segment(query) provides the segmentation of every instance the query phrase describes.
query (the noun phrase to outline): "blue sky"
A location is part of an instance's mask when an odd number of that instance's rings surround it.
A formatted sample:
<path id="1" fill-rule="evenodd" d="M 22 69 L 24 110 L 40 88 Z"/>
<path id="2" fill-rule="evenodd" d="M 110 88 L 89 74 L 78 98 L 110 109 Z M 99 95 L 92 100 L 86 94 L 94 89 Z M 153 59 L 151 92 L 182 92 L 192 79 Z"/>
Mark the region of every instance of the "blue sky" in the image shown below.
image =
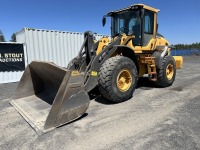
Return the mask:
<path id="1" fill-rule="evenodd" d="M 3 33 L 7 41 L 10 40 L 12 33 L 18 32 L 24 27 L 44 29 L 57 30 L 77 32 L 83 32 L 89 30 L 101 34 L 110 34 L 110 23 L 108 20 L 106 26 L 102 28 L 101 20 L 103 15 L 110 11 L 115 10 L 126 7 L 132 4 L 141 3 L 160 9 L 158 21 L 159 23 L 159 32 L 166 37 L 170 43 L 174 44 L 183 43 L 187 44 L 195 42 L 200 42 L 200 1 L 198 0 L 154 0 L 75 0 L 71 1 L 63 0 L 36 0 L 32 1 L 22 0 L 5 0 L 1 1 L 0 8 L 1 12 L 0 23 L 0 29 Z"/>

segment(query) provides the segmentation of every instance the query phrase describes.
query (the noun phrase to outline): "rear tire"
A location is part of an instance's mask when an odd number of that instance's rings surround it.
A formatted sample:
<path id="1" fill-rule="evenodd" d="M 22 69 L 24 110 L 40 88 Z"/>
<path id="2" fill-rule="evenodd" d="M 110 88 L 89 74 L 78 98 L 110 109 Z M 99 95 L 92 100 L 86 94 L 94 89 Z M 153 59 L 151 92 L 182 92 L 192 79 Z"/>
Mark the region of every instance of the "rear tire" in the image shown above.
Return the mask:
<path id="1" fill-rule="evenodd" d="M 98 84 L 99 90 L 102 96 L 108 100 L 117 103 L 122 102 L 127 100 L 131 98 L 137 84 L 138 77 L 137 70 L 137 69 L 133 61 L 130 59 L 126 57 L 122 56 L 118 56 L 110 58 L 109 59 L 105 61 L 105 62 L 100 69 L 99 76 L 99 80 Z"/>
<path id="2" fill-rule="evenodd" d="M 162 67 L 159 69 L 157 69 L 157 78 L 156 85 L 160 87 L 167 87 L 172 85 L 175 79 L 176 73 L 176 67 L 174 58 L 171 56 L 165 56 L 163 60 Z"/>

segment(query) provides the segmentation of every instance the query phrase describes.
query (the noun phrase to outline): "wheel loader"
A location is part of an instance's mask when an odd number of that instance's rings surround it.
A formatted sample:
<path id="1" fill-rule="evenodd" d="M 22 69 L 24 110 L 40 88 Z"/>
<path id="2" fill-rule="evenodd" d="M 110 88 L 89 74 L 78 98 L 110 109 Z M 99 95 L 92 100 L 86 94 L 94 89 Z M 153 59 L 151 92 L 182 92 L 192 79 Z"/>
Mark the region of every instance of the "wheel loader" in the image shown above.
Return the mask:
<path id="1" fill-rule="evenodd" d="M 11 103 L 33 128 L 40 134 L 45 133 L 65 124 L 73 121 L 80 117 L 85 113 L 89 106 L 90 100 L 88 93 L 97 86 L 101 95 L 109 101 L 116 103 L 123 102 L 131 98 L 137 85 L 138 78 L 147 74 L 149 79 L 157 86 L 161 88 L 171 86 L 175 79 L 176 69 L 181 68 L 184 59 L 180 56 L 174 57 L 170 56 L 170 44 L 162 35 L 157 32 L 158 28 L 157 17 L 159 10 L 142 4 L 136 4 L 120 10 L 110 12 L 102 18 L 103 27 L 106 23 L 106 18 L 111 17 L 111 38 L 107 37 L 103 37 L 99 41 L 95 41 L 94 34 L 90 31 L 84 32 L 84 41 L 77 56 L 71 60 L 66 69 L 60 67 L 51 62 L 37 61 L 33 61 L 27 66 L 14 95 Z"/>

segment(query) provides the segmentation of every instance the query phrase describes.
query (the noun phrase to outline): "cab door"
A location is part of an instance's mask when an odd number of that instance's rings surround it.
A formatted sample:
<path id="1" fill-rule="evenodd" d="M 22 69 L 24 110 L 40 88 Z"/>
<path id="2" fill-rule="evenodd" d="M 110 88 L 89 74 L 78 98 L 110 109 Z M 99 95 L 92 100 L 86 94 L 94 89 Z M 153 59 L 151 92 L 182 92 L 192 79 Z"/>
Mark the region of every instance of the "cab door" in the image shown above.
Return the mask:
<path id="1" fill-rule="evenodd" d="M 143 42 L 143 46 L 147 46 L 151 40 L 152 39 L 155 37 L 154 34 L 154 13 L 151 11 L 145 10 L 144 17 L 144 27 Z"/>

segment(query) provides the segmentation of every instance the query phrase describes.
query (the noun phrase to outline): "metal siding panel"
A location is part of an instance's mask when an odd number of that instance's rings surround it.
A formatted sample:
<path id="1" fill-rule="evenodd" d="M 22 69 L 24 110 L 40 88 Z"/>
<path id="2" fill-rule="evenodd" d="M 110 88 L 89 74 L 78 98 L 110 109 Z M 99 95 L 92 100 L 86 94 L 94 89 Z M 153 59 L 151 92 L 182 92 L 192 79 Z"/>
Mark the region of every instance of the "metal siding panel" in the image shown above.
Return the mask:
<path id="1" fill-rule="evenodd" d="M 59 56 L 60 54 L 60 66 L 63 66 L 64 65 L 63 52 L 64 54 L 63 43 L 62 45 L 63 41 L 63 35 L 62 31 L 60 35 L 59 33 L 59 42 L 60 52 Z"/>
<path id="2" fill-rule="evenodd" d="M 71 54 L 70 57 L 71 58 L 75 57 L 74 52 L 75 50 L 76 52 L 76 50 L 74 46 L 74 42 L 71 41 L 74 41 L 73 37 L 74 39 L 73 33 L 70 33 L 70 37 L 69 42 L 70 40 L 70 45 L 71 45 L 69 49 L 66 51 L 69 51 L 67 52 Z M 73 53 L 70 53 L 71 51 Z"/>
<path id="3" fill-rule="evenodd" d="M 4 83 L 17 82 L 19 81 L 23 73 L 23 71 L 20 71 L 16 72 L 0 72 L 0 84 Z"/>
<path id="4" fill-rule="evenodd" d="M 41 60 L 40 57 L 41 54 L 42 56 L 40 49 L 40 44 L 39 40 L 40 38 L 40 30 L 39 32 L 35 31 L 34 30 L 34 35 L 36 35 L 35 38 L 35 42 L 36 44 L 34 45 L 35 47 L 34 53 L 35 52 L 34 54 L 36 55 L 37 60 Z"/>
<path id="5" fill-rule="evenodd" d="M 53 39 L 54 39 L 53 43 L 54 43 L 53 55 L 54 63 L 56 63 L 58 66 L 58 59 L 57 61 L 58 57 L 57 59 L 57 53 L 59 52 L 56 51 L 57 47 L 57 37 L 55 31 L 53 34 Z"/>
<path id="6" fill-rule="evenodd" d="M 43 47 L 42 52 L 43 50 L 42 54 L 44 57 L 44 61 L 48 61 L 48 55 L 45 55 L 45 54 L 47 51 L 48 41 L 47 36 L 47 32 L 43 32 L 42 37 L 42 41 L 47 41 L 43 43 Z"/>
<path id="7" fill-rule="evenodd" d="M 64 66 L 65 64 L 65 34 L 63 31 L 60 37 L 60 43 L 61 53 L 60 51 L 61 58 L 60 56 L 61 60 L 61 66 Z"/>
<path id="8" fill-rule="evenodd" d="M 54 32 L 53 36 L 54 34 L 54 46 L 55 46 L 53 50 L 54 54 L 53 56 L 54 58 L 54 62 L 58 65 L 59 65 L 58 62 L 58 58 L 59 60 L 58 55 L 58 50 L 57 52 L 58 44 L 58 37 L 56 32 Z"/>
<path id="9" fill-rule="evenodd" d="M 48 48 L 47 48 L 47 51 L 45 51 L 46 54 L 45 55 L 48 54 L 47 56 L 48 56 L 48 60 L 52 60 L 52 56 L 53 56 L 53 43 L 52 43 L 52 35 L 51 35 L 51 32 L 47 32 L 47 35 L 48 36 L 47 39 L 48 39 L 48 42 L 46 42 L 47 43 L 47 46 Z M 49 53 L 49 54 L 48 54 Z"/>
<path id="10" fill-rule="evenodd" d="M 28 58 L 28 63 L 31 63 L 34 58 L 33 59 L 34 53 L 33 49 L 34 51 L 34 41 L 32 37 L 33 37 L 33 33 L 32 30 L 30 31 L 28 31 L 26 37 L 27 42 L 26 40 L 27 47 L 27 51 L 28 55 L 27 54 Z"/>
<path id="11" fill-rule="evenodd" d="M 69 40 L 68 38 L 69 42 L 69 47 L 68 48 L 70 49 L 67 49 L 67 52 L 69 56 L 69 59 L 75 57 L 73 56 L 74 54 L 74 46 L 72 42 L 71 41 L 73 37 L 72 33 L 69 33 Z M 70 52 L 71 50 L 71 54 Z"/>
<path id="12" fill-rule="evenodd" d="M 66 60 L 66 61 L 69 60 L 70 57 L 68 52 L 70 45 L 70 43 L 68 39 L 70 38 L 70 34 L 68 33 L 66 33 L 66 45 L 65 52 L 66 56 L 65 54 Z"/>
<path id="13" fill-rule="evenodd" d="M 34 47 L 35 45 L 34 54 L 36 56 L 37 60 L 39 60 L 43 59 L 42 58 L 41 56 L 41 59 L 40 58 L 41 54 L 42 55 L 40 49 L 40 45 L 39 40 L 41 31 L 39 31 L 35 30 L 34 33 L 35 37 L 34 35 L 35 39 L 34 37 L 35 41 L 35 43 Z"/>
<path id="14" fill-rule="evenodd" d="M 67 34 L 66 32 L 63 36 L 63 62 L 64 62 L 63 66 L 66 66 L 68 64 L 67 61 L 68 58 L 67 53 Z"/>
<path id="15" fill-rule="evenodd" d="M 16 41 L 23 43 L 25 42 L 25 35 L 24 37 L 25 33 L 24 34 L 25 30 L 23 28 L 22 30 L 16 33 Z"/>
<path id="16" fill-rule="evenodd" d="M 55 61 L 54 58 L 55 44 L 55 36 L 51 33 L 53 32 L 50 32 L 51 36 L 51 50 L 52 48 L 51 55 L 51 60 L 54 62 Z"/>
<path id="17" fill-rule="evenodd" d="M 73 43 L 75 43 L 75 49 L 77 53 L 76 53 L 77 55 L 80 48 L 79 44 L 80 46 L 79 42 L 80 42 L 78 39 L 78 38 L 80 34 L 79 33 L 75 33 L 74 38 L 75 36 L 75 41 L 77 41 Z"/>
<path id="18" fill-rule="evenodd" d="M 57 51 L 56 55 L 57 53 L 57 57 L 58 65 L 61 66 L 62 66 L 61 60 L 62 62 L 61 58 L 62 60 L 62 55 L 61 54 L 63 50 L 62 48 L 61 50 L 61 43 L 60 45 L 61 39 L 61 35 L 59 32 L 57 35 L 57 42 L 56 42 L 57 44 L 56 53 Z"/>
<path id="19" fill-rule="evenodd" d="M 41 60 L 43 55 L 44 56 L 45 56 L 44 53 L 44 44 L 42 43 L 43 39 L 43 35 L 45 34 L 41 33 L 44 31 L 40 31 L 38 35 L 38 54 L 39 52 L 38 59 Z M 45 60 L 45 57 L 42 58 Z"/>

